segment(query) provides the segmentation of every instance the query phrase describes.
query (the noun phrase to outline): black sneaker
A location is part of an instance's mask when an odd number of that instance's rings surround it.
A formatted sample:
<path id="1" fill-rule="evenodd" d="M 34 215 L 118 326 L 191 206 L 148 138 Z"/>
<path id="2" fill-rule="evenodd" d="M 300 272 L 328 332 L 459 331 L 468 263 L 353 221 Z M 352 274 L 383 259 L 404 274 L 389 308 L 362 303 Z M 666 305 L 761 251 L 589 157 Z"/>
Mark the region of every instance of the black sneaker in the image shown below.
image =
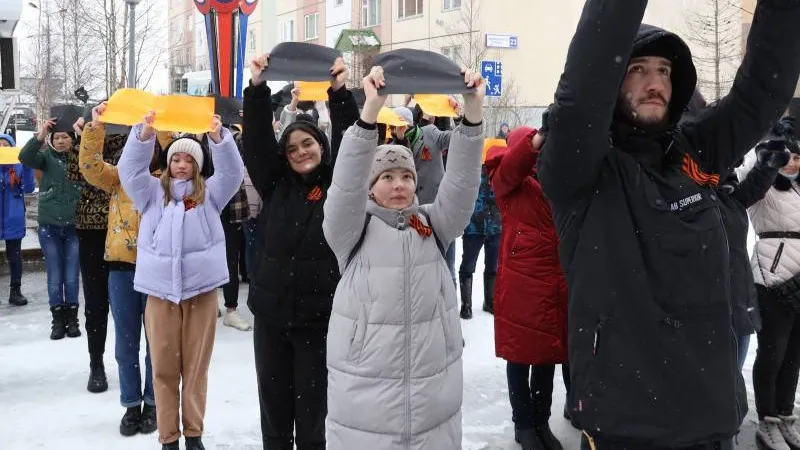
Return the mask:
<path id="1" fill-rule="evenodd" d="M 185 437 L 186 450 L 206 450 L 202 442 L 201 437 Z"/>
<path id="2" fill-rule="evenodd" d="M 97 363 L 90 363 L 90 374 L 87 386 L 87 390 L 92 393 L 98 393 L 105 392 L 108 388 L 108 384 L 106 374 L 104 370 L 104 366 L 102 362 Z"/>
<path id="3" fill-rule="evenodd" d="M 141 406 L 128 407 L 120 423 L 120 434 L 124 436 L 132 436 L 138 433 L 141 417 Z"/>
<path id="4" fill-rule="evenodd" d="M 175 441 L 175 442 L 164 444 L 162 446 L 162 450 L 180 450 L 179 441 Z"/>
<path id="5" fill-rule="evenodd" d="M 141 417 L 139 425 L 139 432 L 143 434 L 148 434 L 152 433 L 157 430 L 156 407 L 149 405 L 145 403 L 142 408 Z"/>

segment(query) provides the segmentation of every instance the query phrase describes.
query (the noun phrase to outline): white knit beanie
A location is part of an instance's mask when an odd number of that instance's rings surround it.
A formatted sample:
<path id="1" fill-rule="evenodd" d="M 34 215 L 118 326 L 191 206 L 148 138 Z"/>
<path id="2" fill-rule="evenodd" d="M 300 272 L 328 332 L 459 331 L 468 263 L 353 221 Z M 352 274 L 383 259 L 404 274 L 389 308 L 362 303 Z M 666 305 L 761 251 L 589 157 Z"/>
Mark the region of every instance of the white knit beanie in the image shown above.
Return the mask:
<path id="1" fill-rule="evenodd" d="M 404 120 L 409 127 L 413 127 L 414 123 L 413 114 L 409 108 L 400 106 L 402 107 L 396 107 L 392 109 L 400 118 Z"/>
<path id="2" fill-rule="evenodd" d="M 374 157 L 370 172 L 370 188 L 374 185 L 381 174 L 387 170 L 396 169 L 406 169 L 412 173 L 416 184 L 417 178 L 413 154 L 408 148 L 400 145 L 382 145 L 377 147 Z"/>
<path id="3" fill-rule="evenodd" d="M 172 144 L 168 147 L 167 158 L 168 168 L 172 158 L 175 153 L 185 153 L 189 155 L 194 159 L 198 166 L 198 170 L 202 170 L 204 161 L 203 152 L 200 143 L 193 138 L 179 138 L 171 143 Z"/>

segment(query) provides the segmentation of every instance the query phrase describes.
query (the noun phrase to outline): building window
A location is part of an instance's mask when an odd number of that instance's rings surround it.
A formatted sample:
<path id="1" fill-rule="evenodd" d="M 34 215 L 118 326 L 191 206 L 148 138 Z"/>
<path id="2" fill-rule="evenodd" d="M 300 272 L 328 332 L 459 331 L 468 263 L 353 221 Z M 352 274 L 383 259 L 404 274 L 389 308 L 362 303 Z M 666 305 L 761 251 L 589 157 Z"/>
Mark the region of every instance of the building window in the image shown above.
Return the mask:
<path id="1" fill-rule="evenodd" d="M 461 52 L 461 46 L 451 46 L 449 47 L 442 47 L 441 51 L 442 55 L 443 55 L 455 62 L 460 64 Z"/>
<path id="2" fill-rule="evenodd" d="M 366 27 L 375 26 L 380 24 L 380 8 L 381 0 L 362 0 L 362 10 L 361 25 Z"/>
<path id="3" fill-rule="evenodd" d="M 335 6 L 342 6 L 344 2 L 344 0 L 335 0 L 334 5 Z"/>
<path id="4" fill-rule="evenodd" d="M 284 42 L 290 41 L 294 41 L 294 20 L 289 20 L 282 23 L 281 30 L 281 41 Z"/>
<path id="5" fill-rule="evenodd" d="M 461 6 L 461 0 L 443 0 L 443 10 L 446 11 L 450 10 L 459 9 Z"/>
<path id="6" fill-rule="evenodd" d="M 399 19 L 411 17 L 421 15 L 423 14 L 423 0 L 398 0 L 398 17 Z"/>
<path id="7" fill-rule="evenodd" d="M 305 25 L 304 34 L 305 40 L 310 40 L 317 39 L 318 37 L 317 23 L 318 19 L 318 13 L 314 13 L 305 16 Z"/>
<path id="8" fill-rule="evenodd" d="M 248 32 L 249 49 L 252 51 L 256 51 L 256 40 L 255 31 L 251 28 Z"/>

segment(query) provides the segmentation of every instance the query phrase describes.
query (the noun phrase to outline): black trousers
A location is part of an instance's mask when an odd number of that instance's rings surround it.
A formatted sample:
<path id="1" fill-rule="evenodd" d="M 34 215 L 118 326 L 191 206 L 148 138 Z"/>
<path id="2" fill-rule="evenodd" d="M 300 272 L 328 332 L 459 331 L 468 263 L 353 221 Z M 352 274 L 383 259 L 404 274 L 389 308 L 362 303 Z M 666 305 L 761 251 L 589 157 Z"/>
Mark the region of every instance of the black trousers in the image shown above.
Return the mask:
<path id="1" fill-rule="evenodd" d="M 264 450 L 292 450 L 295 441 L 298 450 L 324 450 L 326 446 L 325 433 L 325 421 L 327 410 L 326 330 L 309 328 L 278 328 L 264 323 L 263 318 L 256 314 L 254 322 L 254 346 L 261 418 L 261 427 Z"/>
<path id="2" fill-rule="evenodd" d="M 225 307 L 235 309 L 238 307 L 239 279 L 239 269 L 240 253 L 242 250 L 244 237 L 242 223 L 231 223 L 226 220 L 222 220 L 225 237 L 227 264 L 229 275 L 229 282 L 222 287 L 224 299 Z"/>
<path id="3" fill-rule="evenodd" d="M 80 269 L 83 286 L 85 322 L 90 360 L 93 364 L 102 362 L 105 348 L 107 333 L 109 309 L 108 279 L 109 271 L 108 265 L 104 258 L 106 230 L 83 230 L 76 230 L 79 242 L 79 255 Z"/>
<path id="4" fill-rule="evenodd" d="M 753 369 L 753 378 L 756 408 L 760 420 L 766 416 L 791 415 L 794 409 L 794 403 L 800 369 L 800 316 L 789 307 L 785 306 L 764 287 L 760 285 L 756 285 L 763 326 L 758 335 L 758 343 L 757 354 Z"/>
<path id="5" fill-rule="evenodd" d="M 733 450 L 734 448 L 732 440 L 712 442 L 686 447 L 675 448 L 671 447 L 655 447 L 651 445 L 632 444 L 628 444 L 621 442 L 613 441 L 593 436 L 591 442 L 586 433 L 582 436 L 581 450 Z"/>

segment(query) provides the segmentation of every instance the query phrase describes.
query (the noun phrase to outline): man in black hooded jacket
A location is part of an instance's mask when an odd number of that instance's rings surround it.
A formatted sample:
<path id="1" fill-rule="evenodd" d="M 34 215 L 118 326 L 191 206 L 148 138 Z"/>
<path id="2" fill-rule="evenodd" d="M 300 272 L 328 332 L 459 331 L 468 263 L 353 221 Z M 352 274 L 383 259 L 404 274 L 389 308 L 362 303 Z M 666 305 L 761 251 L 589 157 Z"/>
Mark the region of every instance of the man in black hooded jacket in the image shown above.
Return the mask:
<path id="1" fill-rule="evenodd" d="M 651 450 L 665 448 L 728 449 L 748 409 L 743 381 L 736 364 L 736 342 L 731 325 L 728 242 L 714 188 L 780 116 L 788 104 L 800 74 L 800 0 L 759 0 L 745 57 L 730 94 L 693 121 L 677 125 L 696 86 L 696 74 L 687 45 L 674 34 L 641 24 L 647 0 L 588 0 L 572 41 L 549 119 L 550 131 L 539 161 L 539 176 L 545 193 L 552 203 L 555 223 L 560 239 L 560 254 L 569 286 L 569 351 L 572 382 L 569 403 L 571 415 L 585 432 L 585 446 L 600 449 Z"/>

